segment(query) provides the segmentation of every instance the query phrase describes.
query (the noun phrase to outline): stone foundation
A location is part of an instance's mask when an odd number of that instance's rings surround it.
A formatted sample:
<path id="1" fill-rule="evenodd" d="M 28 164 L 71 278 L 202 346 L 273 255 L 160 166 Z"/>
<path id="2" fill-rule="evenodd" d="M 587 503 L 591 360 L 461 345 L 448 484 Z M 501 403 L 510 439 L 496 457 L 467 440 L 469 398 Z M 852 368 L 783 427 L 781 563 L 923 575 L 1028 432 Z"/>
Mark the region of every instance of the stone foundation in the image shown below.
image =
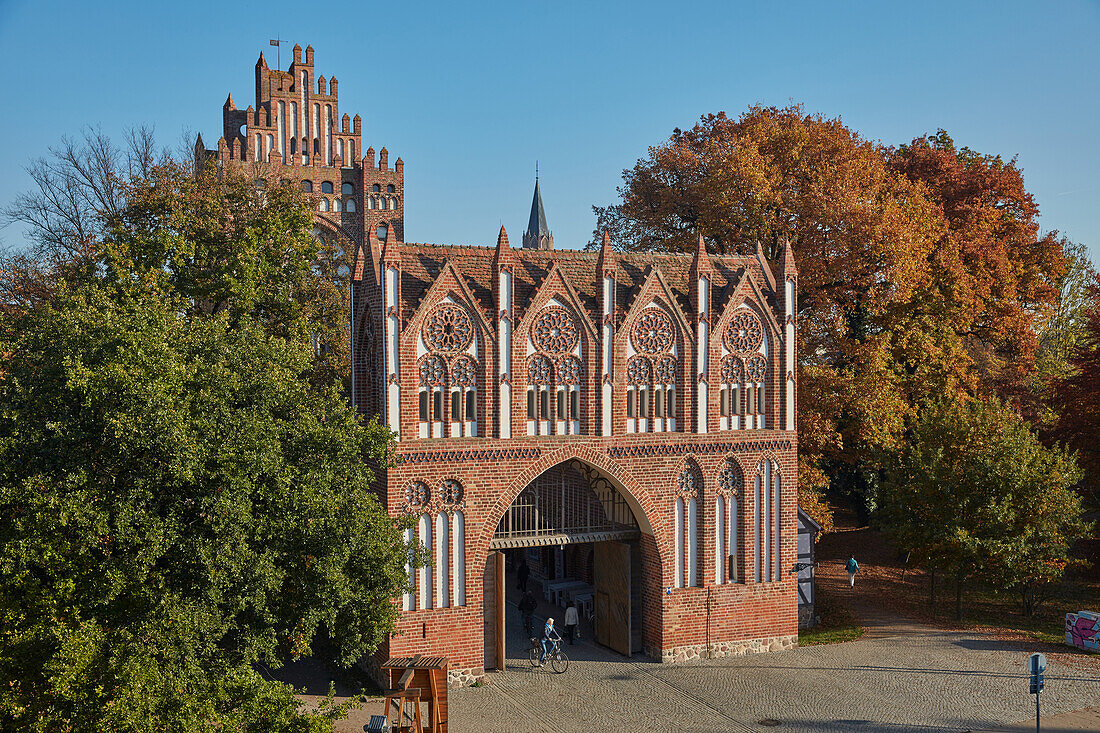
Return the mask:
<path id="1" fill-rule="evenodd" d="M 484 668 L 480 667 L 474 668 L 466 668 L 456 669 L 452 668 L 448 670 L 448 687 L 463 687 L 471 685 L 476 682 L 484 681 L 486 676 Z"/>
<path id="2" fill-rule="evenodd" d="M 797 647 L 797 635 L 785 635 L 758 639 L 716 642 L 709 645 L 709 655 L 707 645 L 688 645 L 662 650 L 661 663 L 680 663 L 698 660 L 786 650 Z"/>

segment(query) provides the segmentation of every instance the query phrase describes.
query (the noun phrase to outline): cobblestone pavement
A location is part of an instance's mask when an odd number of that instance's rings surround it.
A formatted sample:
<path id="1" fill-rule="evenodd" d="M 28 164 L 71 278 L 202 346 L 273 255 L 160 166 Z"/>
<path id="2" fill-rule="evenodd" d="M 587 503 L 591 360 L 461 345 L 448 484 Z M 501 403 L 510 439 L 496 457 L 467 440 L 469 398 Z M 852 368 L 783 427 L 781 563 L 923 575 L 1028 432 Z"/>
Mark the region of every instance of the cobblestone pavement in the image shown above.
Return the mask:
<path id="1" fill-rule="evenodd" d="M 484 687 L 450 690 L 451 727 L 456 733 L 510 731 L 713 731 L 762 730 L 761 720 L 774 719 L 781 731 L 959 731 L 989 729 L 1034 716 L 1034 697 L 1028 695 L 1024 667 L 1029 651 L 982 634 L 917 627 L 897 635 L 882 634 L 854 642 L 694 663 L 663 665 L 636 657 L 632 661 L 586 643 L 567 648 L 574 660 L 565 674 L 557 675 L 544 668 L 534 670 L 522 656 L 524 645 L 522 630 L 510 631 L 509 670 L 492 674 Z M 1100 695 L 1100 659 L 1071 654 L 1051 655 L 1042 702 L 1044 717 L 1096 705 Z"/>

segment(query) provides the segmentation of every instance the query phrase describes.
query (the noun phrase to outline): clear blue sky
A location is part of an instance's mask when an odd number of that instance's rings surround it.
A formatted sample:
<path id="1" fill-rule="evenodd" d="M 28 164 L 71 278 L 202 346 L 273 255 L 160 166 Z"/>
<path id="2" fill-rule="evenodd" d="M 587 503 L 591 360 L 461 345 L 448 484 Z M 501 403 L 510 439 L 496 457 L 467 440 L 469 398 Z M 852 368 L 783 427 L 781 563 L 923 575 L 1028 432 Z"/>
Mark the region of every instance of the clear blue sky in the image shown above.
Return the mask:
<path id="1" fill-rule="evenodd" d="M 253 65 L 260 51 L 276 62 L 268 38 L 284 37 L 283 68 L 294 42 L 315 47 L 318 73 L 339 78 L 342 111 L 364 116 L 364 145 L 383 146 L 406 161 L 406 237 L 409 241 L 491 244 L 501 222 L 518 243 L 529 209 L 535 162 L 538 158 L 547 213 L 558 247 L 580 247 L 595 226 L 590 206 L 613 201 L 622 170 L 671 133 L 709 112 L 741 113 L 749 104 L 802 102 L 808 110 L 839 117 L 866 137 L 895 145 L 943 126 L 963 146 L 1018 159 L 1041 208 L 1043 229 L 1056 228 L 1090 247 L 1093 260 L 1100 263 L 1100 43 L 1100 2 L 1037 3 L 677 2 L 346 3 L 218 2 L 72 2 L 0 0 L 0 45 L 9 64 L 0 133 L 0 203 L 31 184 L 22 167 L 62 136 L 96 124 L 112 135 L 135 123 L 152 123 L 163 141 L 175 145 L 183 131 L 202 132 L 211 147 L 219 135 L 221 105 L 230 91 L 241 108 L 254 102 Z M 0 239 L 18 246 L 23 235 L 8 227 Z"/>

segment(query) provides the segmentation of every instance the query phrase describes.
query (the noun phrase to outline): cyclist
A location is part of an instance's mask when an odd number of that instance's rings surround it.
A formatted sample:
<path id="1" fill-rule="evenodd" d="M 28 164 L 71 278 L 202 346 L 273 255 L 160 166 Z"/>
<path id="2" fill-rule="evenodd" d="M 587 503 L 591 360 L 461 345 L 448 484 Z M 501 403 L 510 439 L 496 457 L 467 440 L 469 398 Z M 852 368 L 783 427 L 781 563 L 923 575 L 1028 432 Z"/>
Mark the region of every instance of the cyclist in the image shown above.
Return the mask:
<path id="1" fill-rule="evenodd" d="M 542 666 L 548 656 L 553 648 L 555 640 L 561 641 L 562 637 L 558 633 L 554 626 L 554 619 L 551 617 L 546 620 L 543 632 L 543 637 L 541 642 L 543 650 L 537 666 Z"/>

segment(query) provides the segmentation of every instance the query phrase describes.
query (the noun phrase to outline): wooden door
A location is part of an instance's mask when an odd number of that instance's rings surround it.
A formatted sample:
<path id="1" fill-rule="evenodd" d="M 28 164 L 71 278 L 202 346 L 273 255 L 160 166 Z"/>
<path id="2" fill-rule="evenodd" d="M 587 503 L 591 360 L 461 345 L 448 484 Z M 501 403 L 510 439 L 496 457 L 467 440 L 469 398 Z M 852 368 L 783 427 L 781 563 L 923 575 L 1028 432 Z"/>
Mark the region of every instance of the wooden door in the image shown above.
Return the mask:
<path id="1" fill-rule="evenodd" d="M 594 544 L 594 562 L 596 633 L 597 642 L 625 655 L 630 656 L 631 620 L 630 612 L 631 602 L 630 587 L 631 569 L 629 544 L 607 541 Z"/>
<path id="2" fill-rule="evenodd" d="M 488 553 L 483 579 L 484 654 L 485 668 L 503 670 L 505 666 L 505 598 L 504 554 L 496 551 Z"/>

